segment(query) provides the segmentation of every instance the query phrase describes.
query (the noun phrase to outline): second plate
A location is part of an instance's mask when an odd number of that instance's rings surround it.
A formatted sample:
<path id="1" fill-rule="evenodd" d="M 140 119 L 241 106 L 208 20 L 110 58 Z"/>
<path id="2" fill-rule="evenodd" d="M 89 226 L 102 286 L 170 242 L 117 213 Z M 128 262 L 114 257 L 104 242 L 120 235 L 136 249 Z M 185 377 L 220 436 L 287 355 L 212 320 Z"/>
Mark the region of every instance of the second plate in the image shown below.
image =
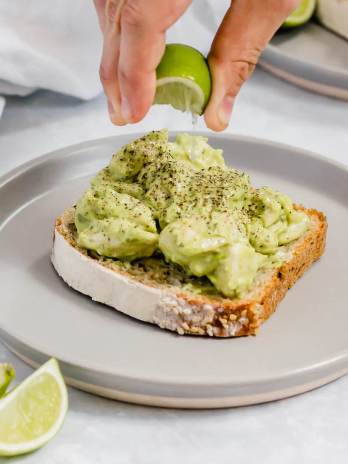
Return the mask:
<path id="1" fill-rule="evenodd" d="M 314 21 L 300 28 L 281 32 L 276 35 L 262 55 L 260 62 L 261 66 L 275 75 L 292 83 L 314 92 L 348 101 L 348 41 L 322 27 Z"/>

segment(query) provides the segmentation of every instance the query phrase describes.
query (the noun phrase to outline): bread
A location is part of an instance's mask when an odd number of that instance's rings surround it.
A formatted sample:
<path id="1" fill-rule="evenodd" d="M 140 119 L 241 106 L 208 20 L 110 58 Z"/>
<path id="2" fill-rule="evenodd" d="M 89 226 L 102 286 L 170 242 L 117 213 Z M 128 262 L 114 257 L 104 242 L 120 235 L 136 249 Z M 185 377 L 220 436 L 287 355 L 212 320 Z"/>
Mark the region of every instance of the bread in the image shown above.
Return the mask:
<path id="1" fill-rule="evenodd" d="M 56 222 L 51 260 L 56 271 L 71 288 L 90 296 L 94 300 L 108 305 L 139 320 L 152 323 L 180 334 L 205 335 L 220 337 L 230 337 L 252 335 L 256 334 L 260 326 L 274 311 L 287 292 L 311 265 L 320 258 L 324 250 L 327 225 L 325 215 L 315 210 L 307 210 L 300 206 L 295 207 L 306 212 L 310 219 L 310 225 L 306 233 L 299 239 L 284 248 L 286 258 L 281 267 L 260 270 L 256 278 L 252 290 L 242 299 L 229 299 L 216 292 L 200 294 L 194 291 L 182 281 L 180 271 L 161 261 L 159 271 L 153 272 L 146 261 L 135 264 L 124 265 L 120 262 L 91 254 L 86 250 L 78 247 L 75 240 L 74 209 L 68 209 Z"/>

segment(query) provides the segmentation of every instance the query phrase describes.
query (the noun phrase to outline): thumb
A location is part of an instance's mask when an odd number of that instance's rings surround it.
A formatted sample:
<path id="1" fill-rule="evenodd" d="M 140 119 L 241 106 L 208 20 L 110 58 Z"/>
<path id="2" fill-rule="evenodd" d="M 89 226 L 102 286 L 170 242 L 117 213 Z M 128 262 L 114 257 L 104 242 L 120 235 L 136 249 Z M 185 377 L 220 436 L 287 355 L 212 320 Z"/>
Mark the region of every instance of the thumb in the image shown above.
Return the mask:
<path id="1" fill-rule="evenodd" d="M 208 59 L 213 81 L 212 94 L 205 113 L 205 120 L 208 127 L 216 131 L 220 131 L 226 128 L 229 122 L 235 100 L 241 87 L 254 70 L 261 53 L 271 38 L 286 18 L 299 4 L 299 0 L 240 0 L 234 0 L 224 18 L 211 47 Z"/>

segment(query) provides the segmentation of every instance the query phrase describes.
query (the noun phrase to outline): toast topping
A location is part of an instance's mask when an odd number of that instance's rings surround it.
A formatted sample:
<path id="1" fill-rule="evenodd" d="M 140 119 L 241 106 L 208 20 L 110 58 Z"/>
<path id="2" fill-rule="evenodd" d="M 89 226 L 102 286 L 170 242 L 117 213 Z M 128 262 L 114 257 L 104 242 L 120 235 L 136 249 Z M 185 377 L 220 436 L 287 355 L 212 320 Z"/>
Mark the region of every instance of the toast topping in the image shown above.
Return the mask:
<path id="1" fill-rule="evenodd" d="M 260 267 L 281 265 L 282 261 L 282 247 L 303 235 L 307 229 L 308 217 L 304 212 L 294 210 L 292 202 L 288 197 L 268 188 L 253 189 L 247 175 L 225 165 L 221 150 L 210 147 L 205 138 L 179 134 L 174 144 L 169 142 L 167 131 L 151 132 L 151 133 L 125 146 L 114 155 L 109 165 L 92 180 L 91 186 L 77 203 L 75 218 L 78 244 L 103 256 L 130 261 L 140 258 L 161 255 L 168 261 L 179 265 L 189 275 L 205 277 L 223 294 L 229 297 L 241 296 L 250 289 Z"/>

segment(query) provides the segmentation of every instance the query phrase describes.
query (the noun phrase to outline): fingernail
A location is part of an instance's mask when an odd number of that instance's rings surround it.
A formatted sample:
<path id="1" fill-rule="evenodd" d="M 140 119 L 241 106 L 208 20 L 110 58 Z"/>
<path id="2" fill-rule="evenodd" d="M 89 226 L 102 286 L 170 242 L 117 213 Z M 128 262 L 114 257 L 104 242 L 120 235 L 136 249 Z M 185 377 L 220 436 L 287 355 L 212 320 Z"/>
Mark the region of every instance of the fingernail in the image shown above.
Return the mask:
<path id="1" fill-rule="evenodd" d="M 126 97 L 122 96 L 121 101 L 121 111 L 123 119 L 127 122 L 127 123 L 132 121 L 132 117 L 131 110 L 128 100 Z"/>
<path id="2" fill-rule="evenodd" d="M 110 118 L 110 120 L 114 123 L 116 123 L 114 122 L 120 118 L 117 118 L 117 114 L 113 105 L 111 101 L 109 99 L 107 103 L 108 107 L 108 110 Z"/>
<path id="3" fill-rule="evenodd" d="M 119 111 L 116 111 L 114 106 L 110 100 L 107 101 L 108 111 L 110 116 L 110 120 L 115 124 L 120 125 L 124 125 L 125 123 L 125 122 L 121 116 L 120 117 Z"/>
<path id="4" fill-rule="evenodd" d="M 234 101 L 234 97 L 227 95 L 226 95 L 221 102 L 218 108 L 218 117 L 221 123 L 225 125 L 228 125 L 229 123 L 233 107 Z"/>

